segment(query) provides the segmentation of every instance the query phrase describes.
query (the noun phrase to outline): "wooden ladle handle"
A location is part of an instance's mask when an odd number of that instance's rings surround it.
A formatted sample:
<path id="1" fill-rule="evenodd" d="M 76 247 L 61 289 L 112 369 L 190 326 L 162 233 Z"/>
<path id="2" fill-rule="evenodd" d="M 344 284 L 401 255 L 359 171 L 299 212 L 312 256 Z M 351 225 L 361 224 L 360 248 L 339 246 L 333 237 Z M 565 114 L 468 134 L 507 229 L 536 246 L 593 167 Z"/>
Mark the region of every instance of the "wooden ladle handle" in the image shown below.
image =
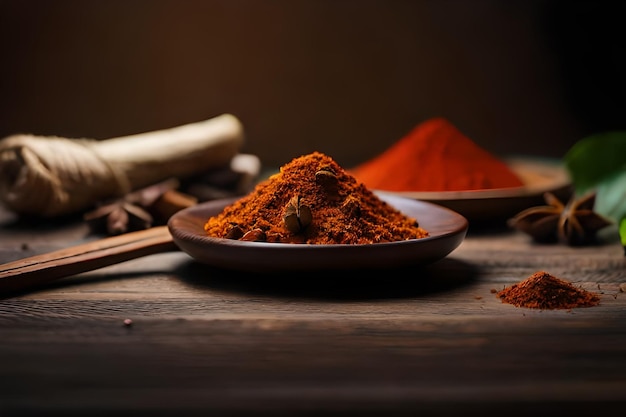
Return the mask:
<path id="1" fill-rule="evenodd" d="M 43 254 L 30 257 L 0 265 L 0 293 L 21 291 L 46 282 L 76 274 L 93 270 L 118 263 L 152 254 L 178 250 L 166 225 L 147 229 L 106 238 Z"/>

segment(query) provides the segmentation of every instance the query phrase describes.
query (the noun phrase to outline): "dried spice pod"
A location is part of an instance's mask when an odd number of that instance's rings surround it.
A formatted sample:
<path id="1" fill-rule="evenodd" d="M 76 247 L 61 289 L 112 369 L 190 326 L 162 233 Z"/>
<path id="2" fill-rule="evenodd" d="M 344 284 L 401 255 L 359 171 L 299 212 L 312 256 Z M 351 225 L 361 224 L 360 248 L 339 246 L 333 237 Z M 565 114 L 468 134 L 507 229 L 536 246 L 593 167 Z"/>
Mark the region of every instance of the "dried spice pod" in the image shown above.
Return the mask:
<path id="1" fill-rule="evenodd" d="M 232 224 L 228 229 L 226 234 L 224 237 L 228 239 L 237 240 L 243 237 L 245 233 L 242 228 L 238 225 L 236 224 Z"/>
<path id="2" fill-rule="evenodd" d="M 570 245 L 582 245 L 591 243 L 596 239 L 596 232 L 613 223 L 610 220 L 602 216 L 593 210 L 595 202 L 596 194 L 590 193 L 579 199 L 572 198 L 564 208 L 559 220 L 558 231 L 559 240 L 567 242 Z"/>
<path id="3" fill-rule="evenodd" d="M 315 179 L 318 184 L 320 184 L 329 196 L 331 198 L 339 198 L 339 181 L 336 174 L 332 168 L 327 166 L 323 166 L 315 174 Z"/>
<path id="4" fill-rule="evenodd" d="M 594 211 L 595 193 L 590 193 L 580 198 L 572 197 L 565 206 L 553 193 L 545 192 L 544 197 L 547 205 L 532 207 L 522 211 L 509 220 L 507 224 L 511 227 L 530 235 L 534 241 L 541 243 L 550 243 L 561 242 L 571 246 L 584 245 L 594 242 L 598 231 L 613 223 Z"/>
<path id="5" fill-rule="evenodd" d="M 283 216 L 283 221 L 286 228 L 292 233 L 296 234 L 307 228 L 311 223 L 313 218 L 311 210 L 309 206 L 307 206 L 299 196 L 294 196 L 289 202 L 285 208 Z"/>
<path id="6" fill-rule="evenodd" d="M 265 232 L 259 228 L 255 228 L 255 229 L 249 231 L 244 234 L 239 240 L 244 241 L 252 241 L 263 242 L 267 240 L 267 238 Z"/>
<path id="7" fill-rule="evenodd" d="M 133 231 L 142 230 L 158 224 L 164 224 L 172 214 L 197 202 L 195 198 L 186 194 L 175 191 L 179 184 L 177 179 L 173 178 L 135 191 L 127 194 L 122 198 L 101 203 L 93 210 L 84 213 L 83 218 L 95 233 L 105 233 L 109 235 L 117 235 Z"/>

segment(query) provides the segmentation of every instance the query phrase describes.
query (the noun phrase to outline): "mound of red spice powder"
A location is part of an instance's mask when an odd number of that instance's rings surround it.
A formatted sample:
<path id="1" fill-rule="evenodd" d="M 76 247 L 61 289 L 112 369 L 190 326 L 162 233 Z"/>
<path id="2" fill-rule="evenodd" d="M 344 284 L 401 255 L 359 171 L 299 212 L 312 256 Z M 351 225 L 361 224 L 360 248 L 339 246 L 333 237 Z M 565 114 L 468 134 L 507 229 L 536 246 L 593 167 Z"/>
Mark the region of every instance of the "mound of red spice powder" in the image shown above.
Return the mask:
<path id="1" fill-rule="evenodd" d="M 233 239 L 281 243 L 332 244 L 371 244 L 424 238 L 429 235 L 428 231 L 421 227 L 416 219 L 407 216 L 381 199 L 351 176 L 332 158 L 320 152 L 315 152 L 294 159 L 281 167 L 279 172 L 258 184 L 252 192 L 224 208 L 222 212 L 208 219 L 203 228 L 208 236 Z M 285 220 L 287 213 L 300 211 L 303 215 L 306 207 L 307 223 L 301 230 L 291 230 Z"/>
<path id="2" fill-rule="evenodd" d="M 350 172 L 370 189 L 392 191 L 457 191 L 519 187 L 524 185 L 520 178 L 501 160 L 476 144 L 445 118 L 437 117 L 425 121 L 415 127 L 406 135 L 381 154 L 351 169 Z"/>
<path id="3" fill-rule="evenodd" d="M 590 307 L 599 304 L 600 299 L 598 295 L 592 292 L 574 286 L 569 282 L 554 276 L 544 271 L 538 271 L 519 283 L 513 285 L 497 292 L 497 296 L 505 303 L 511 304 L 516 306 L 537 309 L 569 309 L 581 307 Z"/>

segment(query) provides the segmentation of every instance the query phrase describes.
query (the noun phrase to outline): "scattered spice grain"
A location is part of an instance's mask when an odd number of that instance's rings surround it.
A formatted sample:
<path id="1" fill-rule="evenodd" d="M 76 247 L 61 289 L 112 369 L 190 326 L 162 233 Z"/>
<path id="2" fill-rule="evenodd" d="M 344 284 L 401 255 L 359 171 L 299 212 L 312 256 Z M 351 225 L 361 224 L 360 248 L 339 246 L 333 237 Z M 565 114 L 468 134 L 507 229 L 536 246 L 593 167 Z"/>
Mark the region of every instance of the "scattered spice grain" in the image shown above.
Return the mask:
<path id="1" fill-rule="evenodd" d="M 514 171 L 503 161 L 478 145 L 442 116 L 423 121 L 381 154 L 351 169 L 352 175 L 371 189 L 391 191 L 456 191 L 519 187 L 525 185 Z"/>
<path id="2" fill-rule="evenodd" d="M 294 159 L 280 168 L 279 172 L 262 181 L 248 194 L 223 209 L 221 213 L 208 219 L 203 227 L 208 236 L 243 240 L 249 234 L 255 236 L 249 240 L 277 243 L 333 244 L 367 244 L 419 239 L 428 236 L 428 231 L 421 227 L 416 219 L 404 214 L 384 201 L 349 174 L 330 157 L 320 152 L 315 152 Z"/>
<path id="3" fill-rule="evenodd" d="M 513 285 L 497 292 L 497 296 L 505 303 L 511 304 L 517 307 L 522 307 L 547 310 L 550 309 L 569 309 L 583 307 L 590 307 L 599 304 L 599 295 L 589 291 L 573 286 L 570 282 L 556 277 L 544 271 L 538 271 L 519 283 Z"/>

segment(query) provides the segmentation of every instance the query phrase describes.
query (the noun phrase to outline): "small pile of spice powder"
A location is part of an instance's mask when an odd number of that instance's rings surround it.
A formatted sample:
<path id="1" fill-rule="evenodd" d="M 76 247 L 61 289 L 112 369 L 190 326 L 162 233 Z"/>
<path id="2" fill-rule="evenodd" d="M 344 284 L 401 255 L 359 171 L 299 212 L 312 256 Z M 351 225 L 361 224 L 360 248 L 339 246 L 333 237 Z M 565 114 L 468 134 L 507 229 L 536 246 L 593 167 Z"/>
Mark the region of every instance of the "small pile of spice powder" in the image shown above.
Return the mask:
<path id="1" fill-rule="evenodd" d="M 569 309 L 581 307 L 589 307 L 597 305 L 600 299 L 598 295 L 580 288 L 576 288 L 570 283 L 562 279 L 556 277 L 544 271 L 538 271 L 533 274 L 521 282 L 513 285 L 497 292 L 497 296 L 505 303 L 511 304 L 516 306 L 537 309 Z"/>
<path id="2" fill-rule="evenodd" d="M 256 185 L 252 192 L 224 208 L 221 213 L 208 219 L 203 227 L 208 236 L 241 240 L 287 243 L 327 244 L 368 244 L 418 239 L 428 236 L 428 232 L 419 225 L 417 220 L 406 215 L 379 198 L 338 165 L 331 157 L 319 152 L 314 152 L 295 159 L 281 167 L 279 172 Z"/>

